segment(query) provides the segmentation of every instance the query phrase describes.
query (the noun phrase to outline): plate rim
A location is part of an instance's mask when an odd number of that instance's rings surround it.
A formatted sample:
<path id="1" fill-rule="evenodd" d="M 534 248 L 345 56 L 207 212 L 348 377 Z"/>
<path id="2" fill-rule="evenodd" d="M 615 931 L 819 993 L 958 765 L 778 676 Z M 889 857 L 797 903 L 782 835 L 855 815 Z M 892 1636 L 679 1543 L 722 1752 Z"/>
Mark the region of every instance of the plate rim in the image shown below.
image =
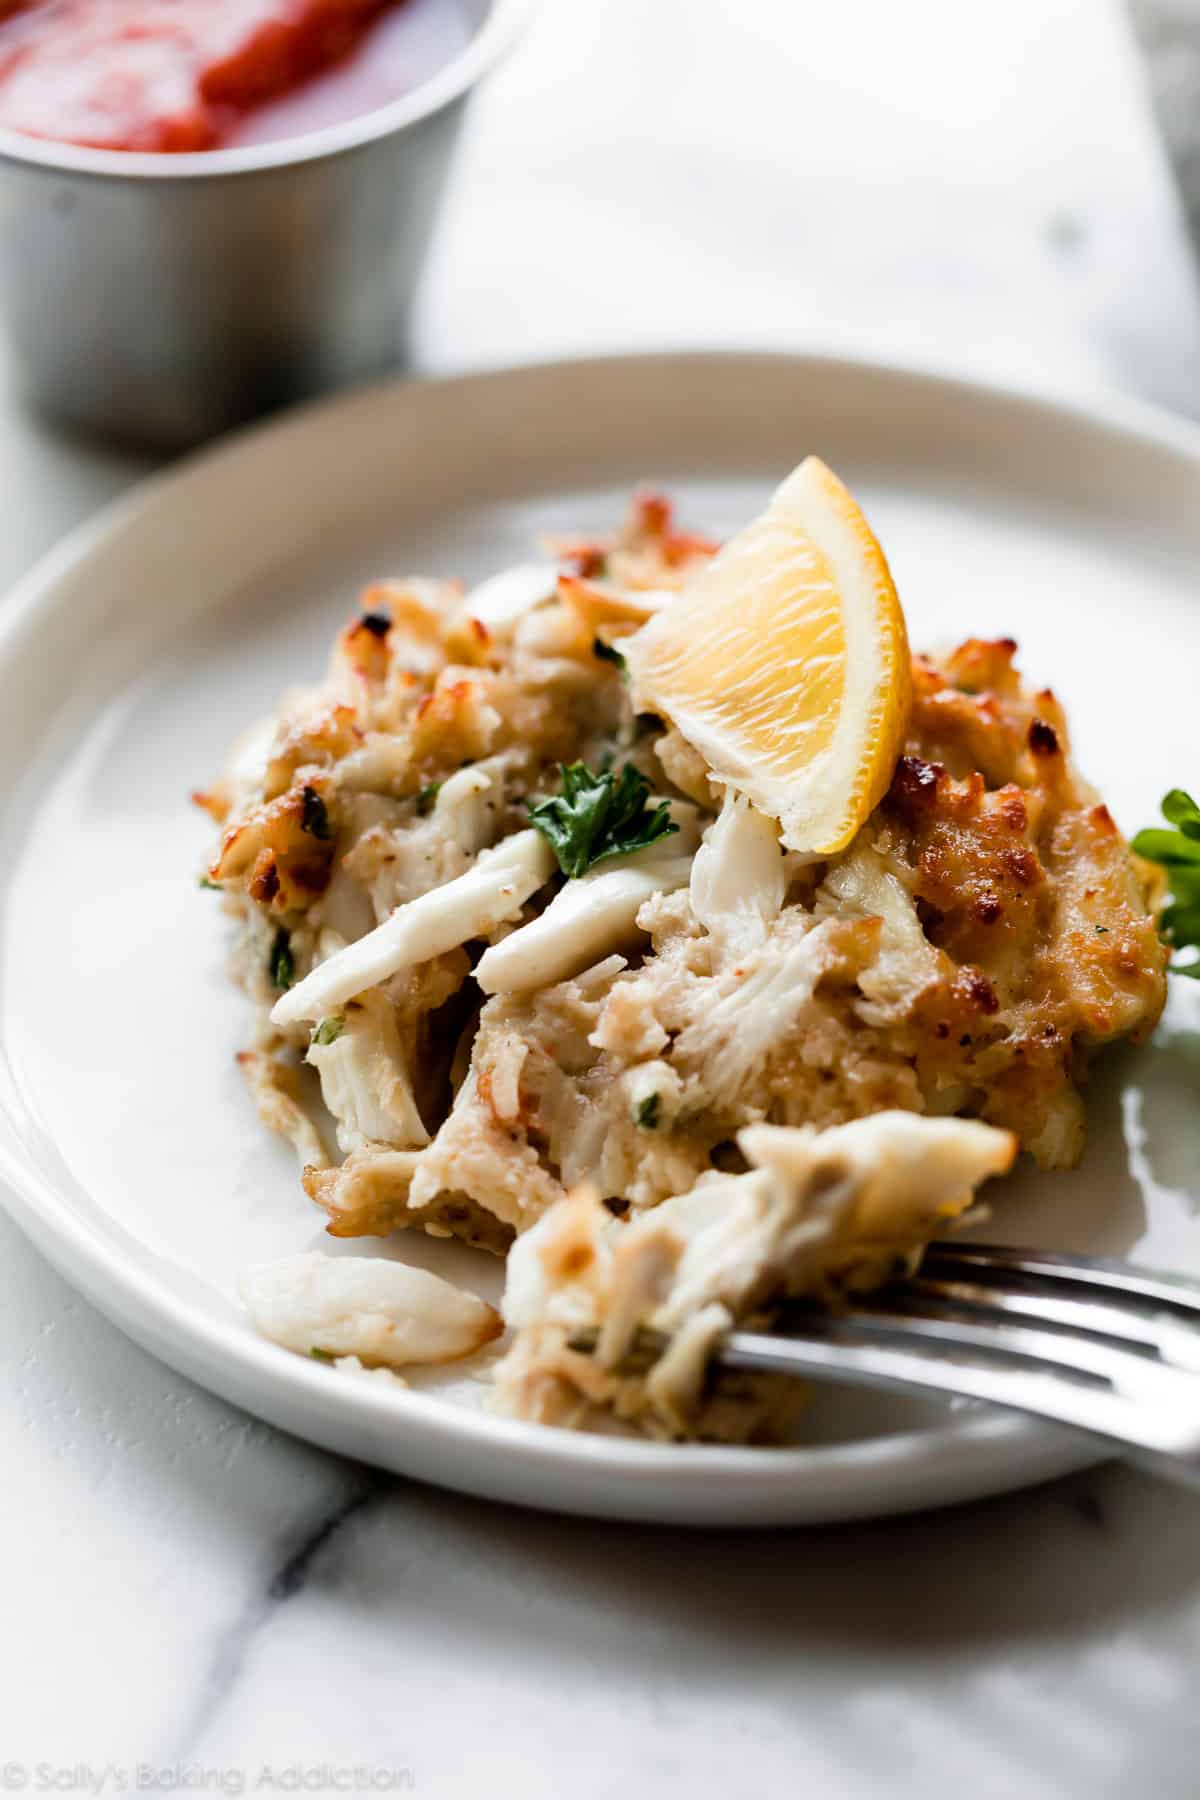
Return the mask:
<path id="1" fill-rule="evenodd" d="M 486 1497 L 605 1517 L 681 1523 L 782 1524 L 882 1515 L 997 1494 L 1104 1460 L 1111 1449 L 1025 1417 L 990 1413 L 843 1443 L 768 1450 L 739 1446 L 681 1445 L 588 1436 L 457 1407 L 435 1396 L 366 1382 L 333 1384 L 325 1371 L 203 1310 L 199 1303 L 154 1281 L 152 1266 L 123 1253 L 118 1240 L 94 1225 L 22 1144 L 12 1122 L 23 1106 L 0 1041 L 0 1202 L 48 1261 L 108 1319 L 166 1364 L 244 1409 L 323 1447 L 361 1456 L 364 1438 L 383 1465 Z M 1011 403 L 1033 415 L 1175 453 L 1200 476 L 1200 426 L 1149 403 L 1115 395 L 1085 396 L 897 356 L 725 347 L 557 358 L 420 379 L 400 378 L 324 398 L 233 434 L 136 483 L 65 535 L 0 599 L 0 665 L 57 586 L 148 513 L 178 503 L 206 472 L 250 454 L 283 454 L 292 435 L 334 429 L 360 410 L 403 405 L 413 390 L 459 388 L 568 375 L 575 370 L 662 366 L 698 373 L 715 363 L 784 365 L 795 374 L 895 379 L 968 402 Z M 697 1490 L 682 1500 L 655 1495 L 654 1482 L 667 1477 Z M 882 1478 L 883 1489 L 862 1502 L 873 1473 Z M 548 1477 L 556 1490 L 540 1498 L 537 1489 Z M 482 1458 L 484 1473 L 459 1464 Z M 605 1485 L 623 1487 L 615 1504 Z M 387 1456 L 389 1439 L 403 1454 Z"/>
<path id="2" fill-rule="evenodd" d="M 1145 399 L 1117 392 L 1081 393 L 1079 389 L 1010 378 L 992 371 L 970 372 L 949 359 L 917 358 L 871 350 L 800 348 L 789 350 L 723 344 L 715 347 L 666 350 L 652 348 L 486 364 L 450 374 L 398 375 L 321 396 L 237 428 L 143 476 L 68 530 L 0 595 L 0 655 L 11 634 L 47 586 L 69 574 L 108 538 L 135 522 L 148 505 L 160 503 L 214 465 L 277 440 L 282 445 L 290 437 L 412 393 L 479 386 L 525 378 L 565 377 L 577 370 L 663 365 L 684 368 L 753 363 L 812 370 L 821 374 L 893 378 L 940 391 L 943 396 L 1015 403 L 1020 408 L 1165 449 L 1200 469 L 1200 423 Z"/>

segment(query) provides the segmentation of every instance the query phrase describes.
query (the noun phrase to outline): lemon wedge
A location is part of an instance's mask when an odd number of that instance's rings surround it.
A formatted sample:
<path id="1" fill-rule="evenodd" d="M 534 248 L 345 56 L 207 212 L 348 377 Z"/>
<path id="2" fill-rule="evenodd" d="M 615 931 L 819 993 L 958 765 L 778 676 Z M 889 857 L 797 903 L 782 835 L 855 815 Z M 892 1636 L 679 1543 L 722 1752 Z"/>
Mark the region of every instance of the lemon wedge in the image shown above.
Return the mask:
<path id="1" fill-rule="evenodd" d="M 851 493 L 818 458 L 808 457 L 779 487 L 765 511 L 742 530 L 690 581 L 673 603 L 621 643 L 638 706 L 666 717 L 705 759 L 714 781 L 745 795 L 758 810 L 779 821 L 784 846 L 815 855 L 830 855 L 847 845 L 886 791 L 904 739 L 911 703 L 911 673 L 904 617 L 885 557 Z"/>

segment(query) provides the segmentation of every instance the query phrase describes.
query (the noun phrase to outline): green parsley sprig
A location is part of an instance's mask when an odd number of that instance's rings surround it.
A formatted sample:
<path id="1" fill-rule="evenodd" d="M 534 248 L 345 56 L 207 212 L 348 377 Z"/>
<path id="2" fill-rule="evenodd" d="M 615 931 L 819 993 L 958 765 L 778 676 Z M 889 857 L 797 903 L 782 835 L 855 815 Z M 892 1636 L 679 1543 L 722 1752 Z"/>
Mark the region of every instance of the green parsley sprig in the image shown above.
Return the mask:
<path id="1" fill-rule="evenodd" d="M 593 656 L 598 660 L 610 663 L 616 667 L 620 674 L 623 681 L 628 682 L 628 670 L 625 658 L 618 649 L 597 636 L 593 639 L 592 650 Z"/>
<path id="2" fill-rule="evenodd" d="M 312 1033 L 310 1042 L 317 1046 L 327 1046 L 333 1044 L 342 1034 L 346 1025 L 345 1014 L 336 1014 L 322 1018 Z"/>
<path id="3" fill-rule="evenodd" d="M 646 1097 L 638 1104 L 635 1115 L 637 1125 L 644 1129 L 653 1130 L 657 1129 L 660 1121 L 660 1095 L 655 1091 Z"/>
<path id="4" fill-rule="evenodd" d="M 530 805 L 530 821 L 550 845 L 564 874 L 575 879 L 602 860 L 633 853 L 678 831 L 667 802 L 648 808 L 649 781 L 634 765 L 626 763 L 616 775 L 610 767 L 594 772 L 580 761 L 569 765 L 560 765 L 561 794 Z"/>
<path id="5" fill-rule="evenodd" d="M 1131 842 L 1135 853 L 1162 866 L 1169 886 L 1171 902 L 1164 911 L 1159 927 L 1172 950 L 1200 949 L 1200 806 L 1185 790 L 1173 789 L 1163 799 L 1161 810 L 1170 828 L 1154 827 L 1140 831 Z M 1171 972 L 1200 979 L 1200 956 L 1185 962 L 1172 961 Z"/>
<path id="6" fill-rule="evenodd" d="M 276 933 L 272 945 L 269 958 L 269 970 L 274 986 L 281 991 L 285 991 L 293 986 L 295 981 L 295 967 L 293 954 L 290 945 L 290 933 L 282 926 Z"/>

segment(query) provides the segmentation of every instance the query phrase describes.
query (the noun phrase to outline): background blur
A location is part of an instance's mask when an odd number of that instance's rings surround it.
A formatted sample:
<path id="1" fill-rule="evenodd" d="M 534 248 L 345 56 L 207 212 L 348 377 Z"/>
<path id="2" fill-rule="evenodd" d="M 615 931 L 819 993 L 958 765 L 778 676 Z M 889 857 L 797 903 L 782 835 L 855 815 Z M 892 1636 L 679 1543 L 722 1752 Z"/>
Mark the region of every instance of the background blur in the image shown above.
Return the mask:
<path id="1" fill-rule="evenodd" d="M 1189 411 L 1200 411 L 1200 307 L 1171 182 L 1124 7 L 1115 0 L 921 0 L 905 5 L 853 0 L 819 6 L 782 0 L 551 0 L 521 52 L 478 97 L 420 307 L 415 355 L 429 369 L 637 344 L 825 344 L 835 338 L 1065 385 L 1107 381 Z M 1179 82 L 1179 25 L 1154 67 Z M 1200 4 L 1174 0 L 1174 13 L 1189 19 L 1200 69 Z M 1152 25 L 1163 0 L 1143 0 L 1141 17 Z M 1192 91 L 1200 141 L 1200 73 Z"/>
<path id="2" fill-rule="evenodd" d="M 1193 243 L 1200 243 L 1200 0 L 1130 0 L 1131 16 L 1148 63 L 1150 82 L 1159 117 L 1176 168 Z"/>

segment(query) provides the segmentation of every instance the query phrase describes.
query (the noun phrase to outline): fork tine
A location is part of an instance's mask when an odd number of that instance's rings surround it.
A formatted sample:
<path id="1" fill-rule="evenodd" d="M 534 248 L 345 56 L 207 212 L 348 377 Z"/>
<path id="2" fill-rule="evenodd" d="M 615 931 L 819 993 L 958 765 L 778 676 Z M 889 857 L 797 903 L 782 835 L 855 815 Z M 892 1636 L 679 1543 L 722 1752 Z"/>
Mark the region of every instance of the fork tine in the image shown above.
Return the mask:
<path id="1" fill-rule="evenodd" d="M 1193 1378 L 1134 1349 L 1075 1331 L 1050 1331 L 977 1314 L 965 1316 L 946 1309 L 931 1317 L 915 1295 L 907 1305 L 900 1296 L 829 1320 L 835 1331 L 841 1324 L 852 1334 L 874 1335 L 907 1348 L 918 1342 L 943 1354 L 967 1351 L 1010 1365 L 1030 1366 L 1103 1382 L 1121 1393 L 1142 1395 L 1153 1393 L 1195 1404 L 1200 1394 Z"/>
<path id="2" fill-rule="evenodd" d="M 984 1279 L 958 1280 L 941 1279 L 921 1272 L 902 1285 L 879 1290 L 878 1301 L 908 1308 L 914 1301 L 934 1315 L 1026 1321 L 1040 1329 L 1076 1333 L 1100 1342 L 1138 1347 L 1142 1354 L 1153 1355 L 1176 1368 L 1200 1372 L 1200 1330 L 1161 1308 L 1150 1311 L 1144 1306 L 1126 1307 L 1099 1299 L 1081 1298 L 1068 1288 L 1061 1298 L 1053 1289 L 1047 1294 Z M 874 1310 L 875 1295 L 865 1303 Z"/>
<path id="3" fill-rule="evenodd" d="M 1046 1418 L 1120 1446 L 1145 1464 L 1194 1485 L 1200 1485 L 1200 1393 L 1194 1380 L 1136 1354 L 1084 1342 L 1066 1347 L 1070 1360 L 1063 1360 L 1063 1339 L 1049 1333 L 959 1325 L 910 1317 L 865 1314 L 829 1315 L 815 1312 L 786 1336 L 734 1331 L 724 1342 L 717 1359 L 727 1367 L 899 1391 L 954 1395 Z M 1043 1343 L 1053 1346 L 1054 1361 L 1043 1354 Z"/>
<path id="4" fill-rule="evenodd" d="M 1101 1294 L 1116 1302 L 1141 1303 L 1176 1311 L 1195 1321 L 1200 1321 L 1200 1286 L 1186 1278 L 1159 1271 L 1144 1271 L 1113 1259 L 1066 1255 L 1016 1247 L 937 1240 L 928 1246 L 921 1263 L 922 1273 L 951 1276 L 960 1274 L 972 1279 L 1013 1279 L 1056 1292 L 1071 1290 Z"/>
<path id="5" fill-rule="evenodd" d="M 1200 1285 L 1169 1275 L 1138 1271 L 1116 1262 L 995 1246 L 941 1241 L 930 1245 L 916 1277 L 855 1299 L 855 1311 L 835 1313 L 802 1301 L 786 1306 L 771 1333 L 735 1329 L 722 1340 L 712 1360 L 724 1368 L 821 1379 L 853 1386 L 960 1397 L 1048 1419 L 1115 1447 L 1155 1472 L 1200 1490 Z M 652 1362 L 670 1340 L 653 1331 L 642 1331 Z M 570 1342 L 575 1351 L 595 1350 L 596 1332 L 588 1329 Z"/>
<path id="6" fill-rule="evenodd" d="M 814 1323 L 812 1334 L 781 1337 L 745 1332 L 731 1333 L 715 1356 L 722 1366 L 745 1371 L 831 1381 L 838 1384 L 946 1397 L 956 1396 L 1045 1417 L 1090 1434 L 1127 1442 L 1114 1414 L 1111 1392 L 1100 1383 L 1093 1387 L 1065 1376 L 1046 1381 L 1027 1371 L 997 1369 L 995 1365 L 962 1358 L 951 1363 L 941 1354 L 934 1356 L 922 1345 L 907 1347 L 823 1331 Z"/>

